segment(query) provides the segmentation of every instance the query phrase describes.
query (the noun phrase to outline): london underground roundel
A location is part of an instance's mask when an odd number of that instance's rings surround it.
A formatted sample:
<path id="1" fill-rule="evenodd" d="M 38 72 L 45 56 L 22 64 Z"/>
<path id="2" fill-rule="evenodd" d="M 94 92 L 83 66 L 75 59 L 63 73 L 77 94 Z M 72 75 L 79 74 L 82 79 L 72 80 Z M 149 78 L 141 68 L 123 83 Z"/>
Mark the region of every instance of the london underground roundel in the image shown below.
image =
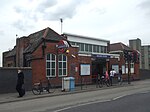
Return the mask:
<path id="1" fill-rule="evenodd" d="M 69 46 L 68 42 L 64 40 L 60 40 L 58 44 L 58 53 L 64 53 L 67 49 Z"/>

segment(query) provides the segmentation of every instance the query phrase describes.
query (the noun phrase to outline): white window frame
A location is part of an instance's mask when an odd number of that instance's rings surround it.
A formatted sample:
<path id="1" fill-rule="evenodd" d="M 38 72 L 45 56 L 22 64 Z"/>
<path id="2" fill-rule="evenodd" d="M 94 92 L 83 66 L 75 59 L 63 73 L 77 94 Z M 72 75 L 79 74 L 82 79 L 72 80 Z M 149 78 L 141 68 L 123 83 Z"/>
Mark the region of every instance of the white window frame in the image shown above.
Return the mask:
<path id="1" fill-rule="evenodd" d="M 52 53 L 46 55 L 46 77 L 56 77 L 56 59 L 56 55 L 54 54 L 50 54 Z M 55 74 L 53 76 L 52 74 L 52 70 L 54 69 L 55 70 Z M 55 68 L 53 68 L 52 69 L 52 63 L 55 63 Z M 47 67 L 47 63 L 50 63 L 50 68 Z M 55 57 L 54 61 L 53 59 L 52 61 L 52 55 L 54 55 Z M 47 59 L 47 56 L 50 55 L 50 60 Z M 50 72 L 50 75 L 48 75 L 47 70 L 51 71 Z"/>
<path id="2" fill-rule="evenodd" d="M 67 56 L 63 54 L 61 54 L 59 55 L 58 56 L 58 73 L 59 75 L 58 74 L 59 77 L 66 76 L 67 76 L 67 60 Z M 63 64 L 66 63 L 66 68 L 63 67 Z M 64 69 L 66 69 L 66 74 L 63 73 Z M 65 56 L 66 58 L 66 60 L 63 60 L 63 56 Z M 60 64 L 59 63 L 61 63 L 62 68 L 61 66 L 61 68 L 59 66 Z M 60 68 L 61 69 L 61 73 L 62 73 L 61 75 L 59 71 L 60 71 Z M 62 56 L 61 57 L 61 61 L 60 59 L 59 61 L 60 58 L 59 56 Z"/>

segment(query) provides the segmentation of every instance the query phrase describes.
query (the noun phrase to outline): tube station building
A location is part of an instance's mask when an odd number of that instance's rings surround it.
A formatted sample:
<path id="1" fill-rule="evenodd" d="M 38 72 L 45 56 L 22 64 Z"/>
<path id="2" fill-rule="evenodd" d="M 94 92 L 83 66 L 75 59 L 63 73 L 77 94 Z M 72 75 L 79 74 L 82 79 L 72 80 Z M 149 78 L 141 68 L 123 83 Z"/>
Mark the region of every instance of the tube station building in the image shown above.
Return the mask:
<path id="1" fill-rule="evenodd" d="M 75 81 L 75 85 L 80 83 L 82 78 L 89 83 L 91 83 L 96 79 L 97 75 L 98 74 L 102 74 L 106 71 L 108 71 L 108 73 L 111 68 L 114 68 L 117 72 L 120 67 L 125 71 L 124 73 L 123 71 L 124 75 L 127 71 L 126 67 L 124 63 L 125 63 L 122 52 L 121 53 L 115 52 L 115 48 L 111 54 L 110 55 L 111 46 L 110 42 L 111 41 L 102 39 L 85 36 L 77 35 L 66 33 L 60 35 L 56 32 L 50 28 L 49 27 L 40 31 L 33 33 L 28 36 L 21 37 L 16 39 L 16 44 L 12 50 L 4 52 L 3 55 L 3 67 L 31 67 L 32 69 L 32 83 L 35 83 L 40 81 L 44 81 L 48 78 L 53 82 L 58 85 L 62 85 L 62 78 L 65 77 L 74 77 Z M 136 69 L 133 73 L 135 78 L 139 79 L 139 73 L 135 71 L 139 70 L 138 69 L 138 65 L 137 65 L 132 68 Z M 125 47 L 120 49 L 120 51 L 124 49 Z"/>

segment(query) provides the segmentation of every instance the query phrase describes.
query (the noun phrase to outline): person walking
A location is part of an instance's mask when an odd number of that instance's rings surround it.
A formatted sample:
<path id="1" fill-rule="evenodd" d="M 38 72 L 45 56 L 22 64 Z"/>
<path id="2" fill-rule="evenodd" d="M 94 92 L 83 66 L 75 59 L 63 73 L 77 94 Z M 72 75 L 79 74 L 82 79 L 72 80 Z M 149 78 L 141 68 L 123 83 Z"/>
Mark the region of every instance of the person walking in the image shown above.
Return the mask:
<path id="1" fill-rule="evenodd" d="M 110 83 L 111 87 L 113 83 L 113 79 L 116 73 L 116 72 L 113 68 L 110 72 Z"/>
<path id="2" fill-rule="evenodd" d="M 120 86 L 122 83 L 122 69 L 120 67 L 118 77 L 118 82 Z"/>
<path id="3" fill-rule="evenodd" d="M 23 88 L 24 80 L 24 74 L 19 68 L 18 73 L 17 80 L 16 89 L 19 94 L 18 98 L 19 97 L 23 97 L 25 94 L 25 89 Z"/>
<path id="4" fill-rule="evenodd" d="M 107 86 L 110 86 L 110 81 L 108 80 L 110 80 L 108 72 L 106 70 L 105 75 L 105 82 Z"/>

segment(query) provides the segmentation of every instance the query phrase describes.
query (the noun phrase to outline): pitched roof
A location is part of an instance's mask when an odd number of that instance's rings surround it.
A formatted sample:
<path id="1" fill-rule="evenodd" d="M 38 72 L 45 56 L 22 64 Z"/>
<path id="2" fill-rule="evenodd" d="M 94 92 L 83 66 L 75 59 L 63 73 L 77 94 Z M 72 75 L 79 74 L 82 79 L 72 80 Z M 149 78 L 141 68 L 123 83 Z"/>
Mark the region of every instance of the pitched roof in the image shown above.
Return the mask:
<path id="1" fill-rule="evenodd" d="M 124 50 L 133 50 L 131 48 L 120 42 L 118 43 L 116 43 L 110 44 L 110 51 L 115 51 L 122 50 L 126 49 Z"/>
<path id="2" fill-rule="evenodd" d="M 16 55 L 16 45 L 12 50 L 8 51 L 7 52 L 7 53 L 5 57 L 11 57 Z"/>
<path id="3" fill-rule="evenodd" d="M 58 41 L 62 40 L 62 36 L 57 33 L 53 30 L 50 28 L 48 27 L 44 29 L 37 32 L 33 33 L 26 37 L 24 36 L 20 38 L 25 38 L 29 40 L 29 42 L 28 47 L 25 48 L 23 53 L 30 53 L 34 51 L 39 45 L 41 42 L 42 44 L 43 38 L 50 41 Z M 6 52 L 9 52 L 6 54 L 6 58 L 7 57 L 15 56 L 16 54 L 16 46 L 11 50 Z"/>
<path id="4" fill-rule="evenodd" d="M 28 37 L 30 41 L 29 45 L 28 46 L 24 51 L 24 53 L 26 53 L 33 52 L 39 45 L 40 44 L 42 43 L 43 39 L 43 38 L 51 41 L 58 41 L 62 40 L 62 37 L 57 33 L 53 30 L 50 28 L 48 27 L 42 30 L 29 35 Z"/>

